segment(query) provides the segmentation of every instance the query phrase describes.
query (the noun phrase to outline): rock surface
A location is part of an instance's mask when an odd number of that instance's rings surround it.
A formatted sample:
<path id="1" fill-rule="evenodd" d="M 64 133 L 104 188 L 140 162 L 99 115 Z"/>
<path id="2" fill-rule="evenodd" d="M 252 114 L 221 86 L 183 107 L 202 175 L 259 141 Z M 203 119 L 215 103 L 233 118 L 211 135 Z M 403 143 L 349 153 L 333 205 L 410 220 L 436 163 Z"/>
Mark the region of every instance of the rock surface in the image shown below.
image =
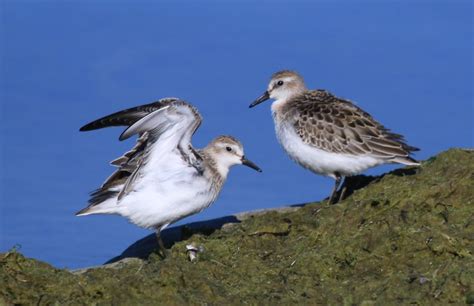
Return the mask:
<path id="1" fill-rule="evenodd" d="M 356 177 L 353 181 L 356 190 L 344 201 L 336 205 L 327 205 L 321 202 L 282 209 L 247 213 L 171 229 L 164 234 L 167 244 L 171 249 L 170 256 L 164 260 L 154 253 L 154 236 L 145 237 L 131 246 L 107 265 L 75 271 L 57 269 L 45 263 L 29 259 L 14 251 L 0 254 L 0 305 L 82 304 L 86 305 L 209 304 L 361 304 L 365 305 L 474 303 L 474 151 L 452 148 L 424 162 L 421 167 L 400 169 L 379 177 Z M 197 260 L 190 262 L 185 249 L 190 243 L 203 250 L 197 254 Z"/>

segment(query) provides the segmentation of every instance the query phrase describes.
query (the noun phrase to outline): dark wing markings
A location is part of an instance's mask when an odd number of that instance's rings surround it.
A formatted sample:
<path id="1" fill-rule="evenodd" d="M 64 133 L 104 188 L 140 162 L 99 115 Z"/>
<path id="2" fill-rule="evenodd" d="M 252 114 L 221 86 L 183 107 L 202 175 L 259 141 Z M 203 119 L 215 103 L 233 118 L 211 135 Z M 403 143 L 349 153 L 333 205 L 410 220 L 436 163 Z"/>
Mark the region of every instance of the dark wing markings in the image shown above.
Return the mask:
<path id="1" fill-rule="evenodd" d="M 336 97 L 326 91 L 317 90 L 306 93 L 299 97 L 289 106 L 287 119 L 294 118 L 294 127 L 296 132 L 305 143 L 326 151 L 357 155 L 366 154 L 382 158 L 391 159 L 397 157 L 409 157 L 412 152 L 420 149 L 408 145 L 401 134 L 393 133 L 378 122 L 369 114 L 348 101 Z M 297 112 L 291 112 L 290 108 L 296 108 Z"/>

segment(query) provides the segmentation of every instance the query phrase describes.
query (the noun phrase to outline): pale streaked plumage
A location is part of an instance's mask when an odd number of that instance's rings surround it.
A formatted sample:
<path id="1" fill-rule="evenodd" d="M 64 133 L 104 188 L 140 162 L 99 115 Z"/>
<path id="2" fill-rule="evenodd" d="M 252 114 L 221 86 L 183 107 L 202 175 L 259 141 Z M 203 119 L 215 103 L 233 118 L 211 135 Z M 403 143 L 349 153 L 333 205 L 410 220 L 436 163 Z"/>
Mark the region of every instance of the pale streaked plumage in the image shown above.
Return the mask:
<path id="1" fill-rule="evenodd" d="M 295 72 L 286 70 L 278 72 L 273 75 L 266 92 L 251 105 L 252 107 L 268 99 L 275 99 L 271 107 L 275 123 L 277 137 L 285 150 L 291 158 L 304 167 L 316 173 L 333 177 L 337 181 L 329 202 L 333 200 L 342 176 L 355 175 L 371 167 L 386 163 L 399 163 L 409 165 L 418 165 L 417 161 L 410 157 L 410 153 L 419 149 L 407 145 L 402 136 L 391 132 L 364 111 L 349 101 L 339 98 L 324 90 L 307 90 L 302 77 Z"/>
<path id="2" fill-rule="evenodd" d="M 120 214 L 138 226 L 156 229 L 160 247 L 164 250 L 159 232 L 170 224 L 190 215 L 198 213 L 215 201 L 226 179 L 230 167 L 237 164 L 243 164 L 260 171 L 258 167 L 244 157 L 243 146 L 238 140 L 230 136 L 219 136 L 201 150 L 194 149 L 191 143 L 192 136 L 201 123 L 201 116 L 195 107 L 181 100 L 174 98 L 167 98 L 157 102 L 121 111 L 99 119 L 84 126 L 81 131 L 124 125 L 129 127 L 120 135 L 120 141 L 139 133 L 136 144 L 132 149 L 110 163 L 118 168 L 103 184 L 100 188 L 93 192 L 89 201 L 89 206 L 78 212 L 78 216 L 94 214 Z"/>

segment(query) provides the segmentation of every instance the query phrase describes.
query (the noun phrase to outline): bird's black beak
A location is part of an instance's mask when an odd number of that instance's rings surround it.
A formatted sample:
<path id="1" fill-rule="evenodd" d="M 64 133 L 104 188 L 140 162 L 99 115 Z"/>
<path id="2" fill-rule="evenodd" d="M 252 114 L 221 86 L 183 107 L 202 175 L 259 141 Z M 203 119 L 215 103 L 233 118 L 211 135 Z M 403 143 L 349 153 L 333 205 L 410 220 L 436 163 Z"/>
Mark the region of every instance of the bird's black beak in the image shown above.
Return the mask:
<path id="1" fill-rule="evenodd" d="M 262 171 L 256 164 L 249 160 L 245 158 L 245 155 L 241 160 L 243 165 L 247 166 L 259 172 L 263 172 Z"/>
<path id="2" fill-rule="evenodd" d="M 266 92 L 258 98 L 252 103 L 249 106 L 249 108 L 251 108 L 269 99 L 270 97 L 270 96 L 268 91 L 264 91 Z"/>

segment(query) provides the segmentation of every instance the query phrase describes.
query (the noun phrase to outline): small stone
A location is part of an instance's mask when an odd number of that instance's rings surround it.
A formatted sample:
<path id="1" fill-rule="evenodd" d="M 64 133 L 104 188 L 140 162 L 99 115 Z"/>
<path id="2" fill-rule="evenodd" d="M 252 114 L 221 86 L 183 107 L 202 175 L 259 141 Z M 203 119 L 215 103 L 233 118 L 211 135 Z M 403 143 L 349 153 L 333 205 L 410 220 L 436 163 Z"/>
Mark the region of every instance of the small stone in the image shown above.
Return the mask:
<path id="1" fill-rule="evenodd" d="M 204 251 L 204 249 L 202 246 L 198 247 L 193 243 L 191 244 L 186 245 L 186 250 L 188 254 L 188 257 L 191 262 L 195 261 L 197 258 L 197 254 L 200 252 Z"/>

